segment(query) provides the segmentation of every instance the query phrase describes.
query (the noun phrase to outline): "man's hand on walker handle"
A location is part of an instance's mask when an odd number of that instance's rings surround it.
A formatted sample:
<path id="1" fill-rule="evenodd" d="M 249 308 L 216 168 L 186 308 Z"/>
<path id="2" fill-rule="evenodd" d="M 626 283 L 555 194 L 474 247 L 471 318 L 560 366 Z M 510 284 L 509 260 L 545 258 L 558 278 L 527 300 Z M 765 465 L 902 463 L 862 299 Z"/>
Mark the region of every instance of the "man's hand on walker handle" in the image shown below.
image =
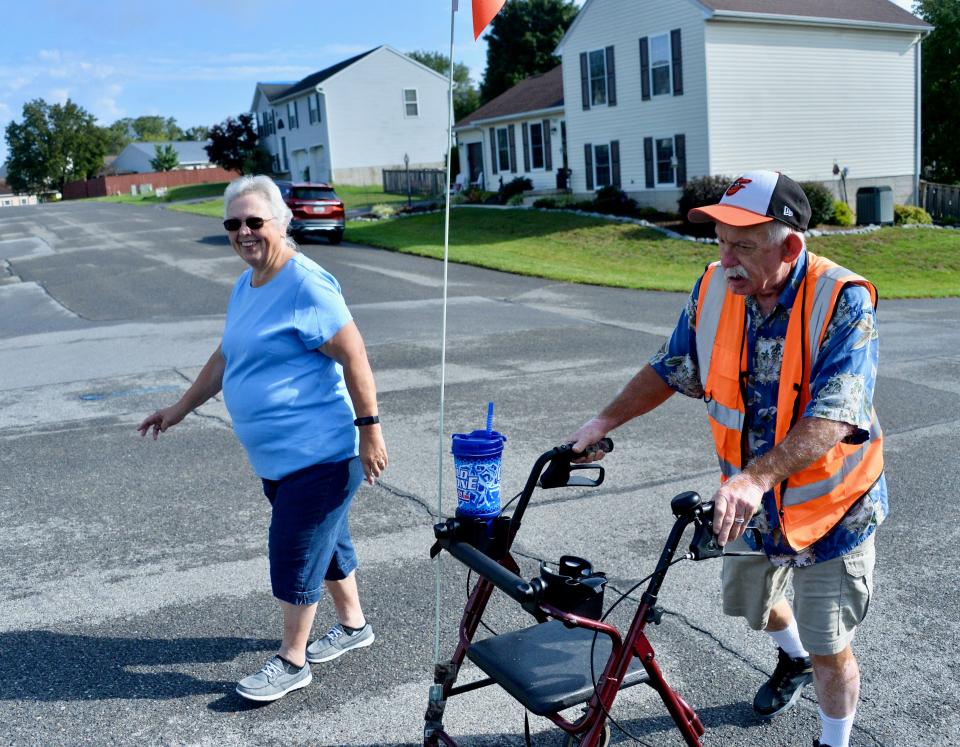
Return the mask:
<path id="1" fill-rule="evenodd" d="M 740 473 L 726 481 L 713 496 L 714 508 L 714 517 L 713 521 L 714 531 L 718 538 L 718 543 L 722 546 L 739 538 L 745 533 L 750 520 L 759 508 L 765 490 L 762 484 L 754 477 L 746 473 Z"/>
<path id="2" fill-rule="evenodd" d="M 584 463 L 601 461 L 606 453 L 597 447 L 600 441 L 606 436 L 609 429 L 599 418 L 593 418 L 581 426 L 576 432 L 564 439 L 564 443 L 572 443 L 572 451 L 583 455 L 570 461 L 574 463 Z"/>

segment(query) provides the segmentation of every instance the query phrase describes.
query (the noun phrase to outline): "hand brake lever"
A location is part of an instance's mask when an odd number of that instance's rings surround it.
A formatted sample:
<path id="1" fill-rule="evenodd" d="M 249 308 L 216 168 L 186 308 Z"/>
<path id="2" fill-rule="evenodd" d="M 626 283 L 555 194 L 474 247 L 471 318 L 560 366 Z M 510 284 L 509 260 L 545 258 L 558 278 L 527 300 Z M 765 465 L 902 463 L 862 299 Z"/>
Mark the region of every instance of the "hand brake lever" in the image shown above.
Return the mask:
<path id="1" fill-rule="evenodd" d="M 572 444 L 565 444 L 556 448 L 557 452 L 541 475 L 539 481 L 539 486 L 544 489 L 569 486 L 582 487 L 596 487 L 603 483 L 605 472 L 603 467 L 596 463 L 582 464 L 574 464 L 570 461 L 582 454 L 572 450 Z M 599 450 L 609 454 L 613 449 L 613 441 L 608 438 L 604 438 L 589 448 L 589 451 Z M 571 472 L 589 469 L 599 470 L 596 479 L 581 477 L 571 477 Z"/>

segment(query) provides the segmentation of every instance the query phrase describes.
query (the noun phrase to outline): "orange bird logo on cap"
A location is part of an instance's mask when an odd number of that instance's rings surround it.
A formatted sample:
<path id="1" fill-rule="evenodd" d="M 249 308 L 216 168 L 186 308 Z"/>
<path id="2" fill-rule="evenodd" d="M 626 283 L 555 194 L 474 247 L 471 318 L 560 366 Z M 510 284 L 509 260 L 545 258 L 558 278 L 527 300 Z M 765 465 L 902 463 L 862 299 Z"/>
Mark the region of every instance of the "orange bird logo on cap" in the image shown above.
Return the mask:
<path id="1" fill-rule="evenodd" d="M 752 183 L 752 180 L 741 177 L 734 181 L 726 191 L 725 195 L 729 197 L 734 195 L 741 190 L 746 188 L 747 184 Z"/>

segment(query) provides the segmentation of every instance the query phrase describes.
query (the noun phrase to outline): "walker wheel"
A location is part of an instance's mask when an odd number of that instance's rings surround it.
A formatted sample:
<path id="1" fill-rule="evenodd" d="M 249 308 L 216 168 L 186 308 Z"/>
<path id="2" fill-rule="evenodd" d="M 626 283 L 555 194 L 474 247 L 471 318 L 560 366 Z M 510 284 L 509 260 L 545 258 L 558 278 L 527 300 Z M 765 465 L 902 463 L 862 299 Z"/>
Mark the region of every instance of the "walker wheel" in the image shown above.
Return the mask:
<path id="1" fill-rule="evenodd" d="M 608 747 L 610 743 L 611 732 L 609 724 L 605 722 L 598 747 Z M 564 743 L 564 747 L 579 747 L 581 744 L 581 736 L 579 735 L 568 734 Z"/>

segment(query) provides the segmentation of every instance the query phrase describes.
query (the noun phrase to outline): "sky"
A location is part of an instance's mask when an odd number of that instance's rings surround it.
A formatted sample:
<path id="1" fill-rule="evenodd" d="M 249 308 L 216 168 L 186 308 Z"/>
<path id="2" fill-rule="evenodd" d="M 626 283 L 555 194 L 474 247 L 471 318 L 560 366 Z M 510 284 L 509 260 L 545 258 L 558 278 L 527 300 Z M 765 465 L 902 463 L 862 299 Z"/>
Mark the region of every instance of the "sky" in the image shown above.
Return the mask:
<path id="1" fill-rule="evenodd" d="M 167 0 L 157 4 L 119 0 L 29 0 L 5 3 L 0 22 L 0 132 L 11 120 L 20 121 L 24 103 L 40 97 L 49 103 L 63 103 L 69 97 L 107 126 L 119 118 L 147 115 L 174 117 L 182 128 L 211 125 L 250 109 L 256 82 L 292 82 L 356 54 L 386 43 L 402 52 L 420 50 L 449 52 L 451 0 L 322 0 L 312 3 L 290 0 Z M 454 59 L 467 65 L 476 84 L 482 77 L 486 62 L 486 42 L 473 40 L 469 0 L 460 0 L 455 20 Z M 0 136 L 0 165 L 7 159 L 6 141 Z M 895 0 L 908 10 L 913 0 Z"/>

